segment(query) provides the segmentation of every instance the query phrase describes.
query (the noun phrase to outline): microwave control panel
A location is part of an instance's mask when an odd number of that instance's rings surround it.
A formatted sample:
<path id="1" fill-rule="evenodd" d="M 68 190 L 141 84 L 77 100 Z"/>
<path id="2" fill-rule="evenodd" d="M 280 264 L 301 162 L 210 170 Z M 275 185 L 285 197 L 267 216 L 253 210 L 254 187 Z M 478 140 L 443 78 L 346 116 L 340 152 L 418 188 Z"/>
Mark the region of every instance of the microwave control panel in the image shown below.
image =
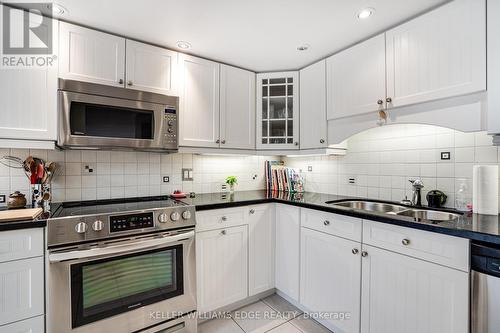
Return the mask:
<path id="1" fill-rule="evenodd" d="M 173 107 L 166 107 L 164 113 L 164 122 L 165 126 L 164 139 L 164 143 L 167 144 L 177 144 L 177 133 L 178 123 L 177 112 L 175 108 Z"/>

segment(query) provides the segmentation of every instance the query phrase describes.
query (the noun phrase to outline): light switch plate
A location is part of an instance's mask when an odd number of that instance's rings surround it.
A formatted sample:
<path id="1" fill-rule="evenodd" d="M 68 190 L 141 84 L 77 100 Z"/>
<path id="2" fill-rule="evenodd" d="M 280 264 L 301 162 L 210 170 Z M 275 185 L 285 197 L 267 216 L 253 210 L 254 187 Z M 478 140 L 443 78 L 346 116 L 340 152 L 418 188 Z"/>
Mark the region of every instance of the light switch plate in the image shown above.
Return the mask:
<path id="1" fill-rule="evenodd" d="M 6 196 L 4 195 L 0 195 L 0 203 L 5 203 L 6 201 Z"/>
<path id="2" fill-rule="evenodd" d="M 308 172 L 312 172 L 312 166 L 308 166 Z"/>
<path id="3" fill-rule="evenodd" d="M 170 177 L 168 176 L 163 176 L 163 183 L 169 183 L 170 179 Z"/>
<path id="4" fill-rule="evenodd" d="M 441 160 L 451 160 L 451 152 L 441 152 Z"/>

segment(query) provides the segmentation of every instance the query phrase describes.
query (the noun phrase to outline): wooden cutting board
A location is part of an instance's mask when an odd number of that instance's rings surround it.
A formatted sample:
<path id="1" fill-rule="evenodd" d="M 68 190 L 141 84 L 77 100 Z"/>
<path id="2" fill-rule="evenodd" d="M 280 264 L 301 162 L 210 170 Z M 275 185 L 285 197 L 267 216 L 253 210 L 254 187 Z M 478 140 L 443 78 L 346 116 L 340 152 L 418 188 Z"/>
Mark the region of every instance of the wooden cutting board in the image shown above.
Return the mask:
<path id="1" fill-rule="evenodd" d="M 43 210 L 42 208 L 33 208 L 31 209 L 24 209 L 12 210 L 0 211 L 0 222 L 19 221 L 28 220 L 32 220 L 36 218 L 41 214 L 42 214 Z"/>

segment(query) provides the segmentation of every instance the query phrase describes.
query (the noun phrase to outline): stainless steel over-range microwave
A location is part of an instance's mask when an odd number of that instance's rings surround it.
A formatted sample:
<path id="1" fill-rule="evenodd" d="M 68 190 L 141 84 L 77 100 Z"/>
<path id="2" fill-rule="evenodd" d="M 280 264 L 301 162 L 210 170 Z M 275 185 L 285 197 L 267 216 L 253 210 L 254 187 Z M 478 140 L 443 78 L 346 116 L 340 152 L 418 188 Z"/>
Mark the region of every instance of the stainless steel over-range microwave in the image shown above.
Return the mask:
<path id="1" fill-rule="evenodd" d="M 169 96 L 153 93 L 77 81 L 60 79 L 58 92 L 59 126 L 58 145 L 63 148 L 72 149 L 106 149 L 169 152 L 176 152 L 178 148 L 178 97 Z"/>

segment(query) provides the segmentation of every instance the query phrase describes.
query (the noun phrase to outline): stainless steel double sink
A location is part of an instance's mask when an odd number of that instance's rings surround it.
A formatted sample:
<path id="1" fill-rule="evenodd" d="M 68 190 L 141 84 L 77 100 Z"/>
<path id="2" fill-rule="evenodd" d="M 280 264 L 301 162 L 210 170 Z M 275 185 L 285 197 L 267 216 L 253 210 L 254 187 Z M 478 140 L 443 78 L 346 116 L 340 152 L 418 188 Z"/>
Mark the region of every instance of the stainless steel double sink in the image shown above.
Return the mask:
<path id="1" fill-rule="evenodd" d="M 380 213 L 391 215 L 403 216 L 413 218 L 418 221 L 420 220 L 435 221 L 440 222 L 457 220 L 461 215 L 456 213 L 432 210 L 394 204 L 373 201 L 353 200 L 348 200 L 350 201 L 326 202 L 329 204 L 340 207 L 371 212 Z"/>

